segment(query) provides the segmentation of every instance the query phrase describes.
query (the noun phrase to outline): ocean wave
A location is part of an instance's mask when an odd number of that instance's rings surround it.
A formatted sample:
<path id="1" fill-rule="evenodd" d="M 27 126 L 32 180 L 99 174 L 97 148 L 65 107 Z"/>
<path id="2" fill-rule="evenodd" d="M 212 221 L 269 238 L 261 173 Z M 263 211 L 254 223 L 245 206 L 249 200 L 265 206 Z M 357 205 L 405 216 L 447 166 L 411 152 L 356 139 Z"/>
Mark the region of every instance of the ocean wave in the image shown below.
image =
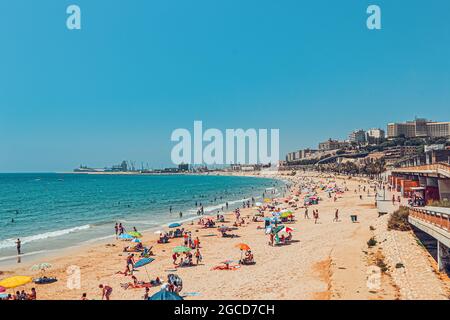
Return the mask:
<path id="1" fill-rule="evenodd" d="M 204 207 L 204 212 L 206 213 L 210 213 L 221 210 L 222 208 L 226 209 L 226 202 L 212 206 L 208 206 Z M 251 197 L 247 198 L 245 198 L 236 200 L 232 200 L 228 201 L 229 208 L 236 204 L 241 204 L 244 202 L 250 201 Z M 198 209 L 190 209 L 186 211 L 191 214 L 195 214 L 196 216 Z M 254 200 L 262 198 L 260 196 L 256 196 L 252 198 L 256 199 Z"/>
<path id="2" fill-rule="evenodd" d="M 48 232 L 31 236 L 21 238 L 21 243 L 24 244 L 40 240 L 62 236 L 71 233 L 88 229 L 92 226 L 88 225 L 84 225 L 82 226 L 81 226 Z M 16 243 L 15 243 L 17 239 L 12 238 L 0 241 L 0 249 L 8 248 L 17 246 L 16 245 Z"/>

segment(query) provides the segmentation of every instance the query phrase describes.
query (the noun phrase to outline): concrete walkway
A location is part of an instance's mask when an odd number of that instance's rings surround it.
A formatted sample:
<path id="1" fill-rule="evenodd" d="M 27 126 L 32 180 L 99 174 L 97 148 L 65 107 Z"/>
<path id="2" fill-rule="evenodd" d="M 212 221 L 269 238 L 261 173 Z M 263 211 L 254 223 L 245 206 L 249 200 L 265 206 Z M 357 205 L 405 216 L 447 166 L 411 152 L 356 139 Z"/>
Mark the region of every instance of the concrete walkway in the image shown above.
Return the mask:
<path id="1" fill-rule="evenodd" d="M 389 214 L 387 214 L 377 219 L 375 225 L 375 237 L 385 257 L 385 262 L 389 267 L 389 271 L 393 280 L 398 287 L 402 299 L 448 300 L 450 297 L 449 282 L 447 277 L 437 272 L 437 265 L 426 249 L 420 243 L 412 231 L 405 232 L 395 231 L 387 231 L 388 220 L 390 216 L 398 207 L 398 205 L 392 205 L 392 201 L 387 201 L 382 203 L 383 210 L 387 210 Z M 392 194 L 387 192 L 386 199 L 392 199 Z"/>

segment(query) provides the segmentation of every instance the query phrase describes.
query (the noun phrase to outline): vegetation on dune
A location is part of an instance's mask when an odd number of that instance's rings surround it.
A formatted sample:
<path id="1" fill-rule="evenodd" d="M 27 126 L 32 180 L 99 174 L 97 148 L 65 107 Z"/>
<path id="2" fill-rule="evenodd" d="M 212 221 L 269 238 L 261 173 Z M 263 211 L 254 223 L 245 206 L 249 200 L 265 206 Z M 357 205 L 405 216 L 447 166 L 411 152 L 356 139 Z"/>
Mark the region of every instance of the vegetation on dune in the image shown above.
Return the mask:
<path id="1" fill-rule="evenodd" d="M 406 207 L 401 207 L 393 213 L 390 217 L 388 223 L 388 230 L 407 231 L 411 230 L 411 227 L 408 221 L 409 211 L 410 210 Z"/>

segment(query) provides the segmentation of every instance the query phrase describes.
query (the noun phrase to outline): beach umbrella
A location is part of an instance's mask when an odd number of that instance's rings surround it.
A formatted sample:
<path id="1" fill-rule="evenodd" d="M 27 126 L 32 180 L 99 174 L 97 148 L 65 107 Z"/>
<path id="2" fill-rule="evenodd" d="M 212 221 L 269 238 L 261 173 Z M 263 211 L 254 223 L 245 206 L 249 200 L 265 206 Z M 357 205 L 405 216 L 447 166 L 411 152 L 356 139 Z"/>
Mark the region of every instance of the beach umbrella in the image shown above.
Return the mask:
<path id="1" fill-rule="evenodd" d="M 167 226 L 170 228 L 174 228 L 182 226 L 181 225 L 181 223 L 172 223 Z"/>
<path id="2" fill-rule="evenodd" d="M 250 250 L 250 248 L 247 244 L 243 243 L 240 243 L 235 246 L 241 250 L 245 250 L 244 251 Z"/>
<path id="3" fill-rule="evenodd" d="M 132 240 L 133 238 L 134 237 L 128 234 L 120 234 L 118 238 L 122 240 Z"/>
<path id="4" fill-rule="evenodd" d="M 240 243 L 235 246 L 239 248 L 241 252 L 241 256 L 240 260 L 242 260 L 242 252 L 245 251 L 250 250 L 250 248 L 247 244 L 243 243 Z"/>
<path id="5" fill-rule="evenodd" d="M 162 290 L 149 297 L 148 300 L 184 300 L 183 298 L 176 293 L 164 290 Z"/>
<path id="6" fill-rule="evenodd" d="M 143 258 L 139 260 L 134 264 L 134 268 L 137 268 L 144 267 L 144 268 L 149 279 L 150 281 L 150 277 L 146 268 L 146 265 L 154 261 L 154 259 L 152 258 Z"/>
<path id="7" fill-rule="evenodd" d="M 2 293 L 4 294 L 0 294 L 0 299 L 4 299 L 8 298 L 9 295 L 6 293 Z"/>
<path id="8" fill-rule="evenodd" d="M 173 249 L 174 254 L 175 253 L 183 253 L 190 252 L 192 249 L 188 247 L 184 246 L 178 246 Z"/>
<path id="9" fill-rule="evenodd" d="M 284 229 L 282 231 L 287 233 L 295 231 L 293 230 L 295 229 L 288 227 L 284 227 Z"/>
<path id="10" fill-rule="evenodd" d="M 49 263 L 42 263 L 34 265 L 31 268 L 32 271 L 34 271 L 38 270 L 43 271 L 52 267 L 53 266 Z"/>
<path id="11" fill-rule="evenodd" d="M 0 293 L 7 291 L 6 290 L 6 288 L 2 287 L 0 287 Z"/>
<path id="12" fill-rule="evenodd" d="M 282 218 L 287 218 L 293 215 L 292 214 L 291 212 L 284 212 L 279 216 Z"/>
<path id="13" fill-rule="evenodd" d="M 150 258 L 143 258 L 139 260 L 134 264 L 134 265 L 135 268 L 139 268 L 144 266 L 154 261 L 156 259 Z"/>
<path id="14" fill-rule="evenodd" d="M 24 285 L 32 281 L 32 278 L 27 276 L 13 276 L 15 277 L 10 277 L 2 280 L 1 282 L 0 280 L 0 286 L 1 286 L 5 288 L 13 288 Z"/>
<path id="15" fill-rule="evenodd" d="M 276 234 L 277 233 L 284 229 L 284 227 L 285 226 L 282 225 L 272 228 L 272 232 Z"/>
<path id="16" fill-rule="evenodd" d="M 141 233 L 136 231 L 131 231 L 133 232 L 129 232 L 128 234 L 135 238 L 139 238 L 143 236 L 142 235 Z"/>

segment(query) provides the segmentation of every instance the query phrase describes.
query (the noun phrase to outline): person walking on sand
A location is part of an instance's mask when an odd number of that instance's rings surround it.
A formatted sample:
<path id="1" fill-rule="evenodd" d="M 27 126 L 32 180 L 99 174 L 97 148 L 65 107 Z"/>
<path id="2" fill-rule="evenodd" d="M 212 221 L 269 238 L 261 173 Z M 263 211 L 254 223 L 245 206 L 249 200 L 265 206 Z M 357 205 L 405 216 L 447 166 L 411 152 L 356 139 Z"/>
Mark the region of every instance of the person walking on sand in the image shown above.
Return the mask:
<path id="1" fill-rule="evenodd" d="M 17 254 L 20 255 L 21 255 L 21 240 L 18 238 L 16 242 Z"/>
<path id="2" fill-rule="evenodd" d="M 110 286 L 101 284 L 100 283 L 99 288 L 102 289 L 102 300 L 107 299 L 105 300 L 110 300 L 110 296 L 112 292 L 113 289 Z"/>
<path id="3" fill-rule="evenodd" d="M 196 265 L 199 265 L 199 262 L 203 261 L 202 260 L 202 256 L 199 249 L 197 247 L 196 253 L 195 251 Z"/>
<path id="4" fill-rule="evenodd" d="M 304 213 L 304 218 L 307 219 L 309 219 L 308 208 L 307 206 Z"/>
<path id="5" fill-rule="evenodd" d="M 339 211 L 340 210 L 336 209 L 335 214 L 335 219 L 334 217 L 333 222 L 338 222 L 339 220 Z"/>
<path id="6" fill-rule="evenodd" d="M 115 231 L 116 239 L 117 239 L 119 231 L 118 223 L 116 221 L 115 226 Z"/>
<path id="7" fill-rule="evenodd" d="M 319 218 L 319 211 L 317 210 L 315 210 L 314 213 L 315 224 L 317 224 L 317 222 Z"/>

